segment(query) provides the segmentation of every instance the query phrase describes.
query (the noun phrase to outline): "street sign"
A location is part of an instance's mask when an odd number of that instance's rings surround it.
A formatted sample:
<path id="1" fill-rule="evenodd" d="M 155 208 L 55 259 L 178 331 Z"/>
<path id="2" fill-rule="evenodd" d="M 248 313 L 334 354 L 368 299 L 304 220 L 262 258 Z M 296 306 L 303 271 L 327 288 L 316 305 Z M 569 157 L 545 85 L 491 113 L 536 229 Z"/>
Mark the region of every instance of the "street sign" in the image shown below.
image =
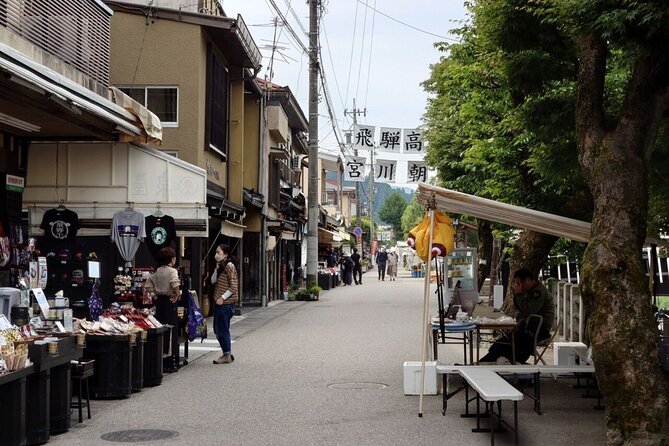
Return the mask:
<path id="1" fill-rule="evenodd" d="M 361 237 L 363 233 L 363 231 L 361 227 L 355 227 L 353 231 L 353 234 L 357 237 Z"/>

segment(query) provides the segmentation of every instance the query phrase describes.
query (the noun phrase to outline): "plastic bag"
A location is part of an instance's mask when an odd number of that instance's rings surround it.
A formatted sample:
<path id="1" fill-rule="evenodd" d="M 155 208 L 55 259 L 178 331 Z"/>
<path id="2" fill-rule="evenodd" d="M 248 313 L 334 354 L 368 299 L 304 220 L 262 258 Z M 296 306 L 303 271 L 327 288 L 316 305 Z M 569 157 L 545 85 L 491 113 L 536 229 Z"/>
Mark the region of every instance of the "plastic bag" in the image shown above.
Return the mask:
<path id="1" fill-rule="evenodd" d="M 203 341 L 207 336 L 207 325 L 206 320 L 202 314 L 193 296 L 192 292 L 188 293 L 189 304 L 187 329 L 188 339 L 192 342 L 195 338 L 200 337 Z"/>

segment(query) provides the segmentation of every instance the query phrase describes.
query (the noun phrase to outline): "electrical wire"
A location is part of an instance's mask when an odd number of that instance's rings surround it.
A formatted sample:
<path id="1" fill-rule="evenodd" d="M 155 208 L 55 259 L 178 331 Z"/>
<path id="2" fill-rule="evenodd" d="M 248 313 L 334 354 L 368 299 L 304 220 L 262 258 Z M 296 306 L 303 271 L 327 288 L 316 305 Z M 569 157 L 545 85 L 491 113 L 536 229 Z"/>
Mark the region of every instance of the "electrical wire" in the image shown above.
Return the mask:
<path id="1" fill-rule="evenodd" d="M 460 40 L 441 35 L 433 33 L 417 27 L 409 24 L 393 17 L 387 14 L 382 12 L 366 3 L 361 0 L 357 0 L 357 3 L 361 4 L 367 8 L 371 9 L 375 12 L 385 17 L 402 25 L 425 34 L 429 35 L 443 39 L 452 41 L 460 43 Z"/>
<path id="2" fill-rule="evenodd" d="M 375 10 L 372 16 L 372 27 L 370 41 L 370 46 L 368 66 L 367 78 L 365 90 L 365 97 L 363 102 L 365 110 L 367 107 L 367 102 L 369 90 L 369 86 L 371 75 L 372 58 L 373 50 L 373 43 L 375 24 L 375 19 L 376 13 Z M 376 0 L 374 0 L 374 7 L 376 7 Z"/>
<path id="3" fill-rule="evenodd" d="M 366 34 L 367 14 L 367 9 L 365 9 L 363 24 L 362 37 L 361 45 L 360 50 L 360 56 L 356 86 L 356 93 L 355 97 L 357 98 L 359 93 L 360 81 L 362 69 L 363 54 L 364 54 Z"/>
<path id="4" fill-rule="evenodd" d="M 345 109 L 346 107 L 344 100 L 341 94 L 341 92 L 337 78 L 331 50 L 327 33 L 324 23 L 322 21 L 321 26 L 325 39 L 327 51 L 332 69 L 336 89 L 341 103 L 342 109 Z"/>
<path id="5" fill-rule="evenodd" d="M 347 103 L 348 98 L 350 87 L 350 81 L 353 62 L 353 58 L 355 45 L 357 26 L 358 2 L 356 2 L 356 8 L 354 16 L 354 23 L 353 32 L 350 55 L 349 67 L 346 88 L 346 92 L 344 98 Z"/>

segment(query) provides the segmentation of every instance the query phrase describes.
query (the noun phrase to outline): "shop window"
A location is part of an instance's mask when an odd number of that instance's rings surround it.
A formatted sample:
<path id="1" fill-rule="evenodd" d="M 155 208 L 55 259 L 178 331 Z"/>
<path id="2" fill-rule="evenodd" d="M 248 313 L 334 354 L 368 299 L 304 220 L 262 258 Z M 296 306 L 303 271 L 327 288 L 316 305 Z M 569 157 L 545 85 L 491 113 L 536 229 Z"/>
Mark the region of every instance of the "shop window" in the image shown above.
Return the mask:
<path id="1" fill-rule="evenodd" d="M 178 105 L 179 94 L 178 87 L 152 86 L 133 86 L 131 87 L 119 87 L 119 89 L 147 108 L 152 112 L 157 115 L 164 127 L 178 127 Z"/>

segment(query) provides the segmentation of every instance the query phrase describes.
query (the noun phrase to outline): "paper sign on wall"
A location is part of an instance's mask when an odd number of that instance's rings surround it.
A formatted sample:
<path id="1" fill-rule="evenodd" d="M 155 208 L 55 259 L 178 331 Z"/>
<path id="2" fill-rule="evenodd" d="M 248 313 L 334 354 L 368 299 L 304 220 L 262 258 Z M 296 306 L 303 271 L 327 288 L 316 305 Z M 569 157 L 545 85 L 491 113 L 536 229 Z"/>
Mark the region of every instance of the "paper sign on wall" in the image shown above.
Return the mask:
<path id="1" fill-rule="evenodd" d="M 38 274 L 39 272 L 38 287 L 41 288 L 45 288 L 47 284 L 48 278 L 48 274 L 47 261 L 46 257 L 38 257 Z"/>
<path id="2" fill-rule="evenodd" d="M 42 289 L 43 288 L 35 288 L 31 290 L 40 308 L 41 314 L 42 319 L 47 320 L 49 313 L 49 305 L 46 297 Z"/>

